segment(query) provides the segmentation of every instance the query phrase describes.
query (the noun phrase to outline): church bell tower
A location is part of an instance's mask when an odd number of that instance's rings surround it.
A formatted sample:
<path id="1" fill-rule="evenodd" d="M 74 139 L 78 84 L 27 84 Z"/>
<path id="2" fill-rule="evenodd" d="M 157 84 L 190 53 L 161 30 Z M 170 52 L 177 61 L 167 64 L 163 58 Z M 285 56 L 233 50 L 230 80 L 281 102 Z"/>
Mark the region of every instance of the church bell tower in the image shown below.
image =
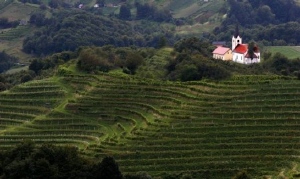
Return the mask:
<path id="1" fill-rule="evenodd" d="M 239 35 L 239 28 L 237 24 L 235 31 L 235 32 L 232 38 L 232 50 L 234 50 L 238 44 L 242 44 L 242 39 Z"/>

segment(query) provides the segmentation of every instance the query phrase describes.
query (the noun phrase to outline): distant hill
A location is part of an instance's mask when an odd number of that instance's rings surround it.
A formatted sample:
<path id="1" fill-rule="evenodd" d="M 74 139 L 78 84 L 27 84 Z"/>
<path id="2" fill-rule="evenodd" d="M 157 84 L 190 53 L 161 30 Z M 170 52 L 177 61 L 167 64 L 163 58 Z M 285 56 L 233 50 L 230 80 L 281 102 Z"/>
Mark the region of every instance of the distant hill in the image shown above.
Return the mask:
<path id="1" fill-rule="evenodd" d="M 162 10 L 166 10 L 171 13 L 174 18 L 177 19 L 175 24 L 170 24 L 175 31 L 171 33 L 184 34 L 198 34 L 211 31 L 220 24 L 226 11 L 226 3 L 222 0 L 217 0 L 205 2 L 193 0 L 175 1 L 165 0 L 167 1 L 149 1 L 149 5 Z M 2 42 L 0 46 L 0 50 L 4 50 L 9 54 L 15 55 L 25 62 L 30 58 L 31 51 L 29 54 L 25 54 L 20 47 L 24 38 L 31 35 L 34 31 L 40 29 L 28 23 L 26 28 L 22 28 L 25 30 L 3 29 L 0 35 Z M 7 18 L 10 20 L 15 20 L 19 21 L 23 20 L 28 21 L 31 15 L 37 12 L 40 12 L 45 14 L 47 18 L 52 17 L 52 12 L 56 12 L 60 10 L 51 10 L 48 8 L 42 10 L 39 4 L 32 4 L 28 2 L 23 3 L 16 0 L 14 1 L 5 1 L 5 3 L 0 4 L 0 17 Z M 111 1 L 107 0 L 105 6 L 100 8 L 102 13 L 107 16 L 113 14 L 118 15 L 122 4 L 119 0 Z M 97 9 L 93 7 L 97 2 L 95 1 L 83 1 L 84 9 L 93 11 Z M 131 13 L 135 16 L 136 10 L 134 6 L 134 2 L 144 3 L 144 1 L 136 1 L 128 0 L 127 3 L 131 8 Z M 68 1 L 73 6 L 69 6 L 78 10 L 78 7 L 75 1 Z M 48 5 L 49 1 L 36 1 Z M 114 4 L 117 6 L 111 6 L 108 4 Z"/>

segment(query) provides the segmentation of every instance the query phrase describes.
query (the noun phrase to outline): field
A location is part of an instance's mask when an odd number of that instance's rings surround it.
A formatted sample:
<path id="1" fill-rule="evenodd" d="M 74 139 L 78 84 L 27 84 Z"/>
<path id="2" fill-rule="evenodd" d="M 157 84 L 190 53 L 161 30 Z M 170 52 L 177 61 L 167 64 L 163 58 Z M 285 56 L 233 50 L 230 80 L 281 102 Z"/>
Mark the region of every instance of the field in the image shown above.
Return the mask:
<path id="1" fill-rule="evenodd" d="M 0 148 L 4 150 L 10 148 L 24 140 L 31 140 L 38 144 L 49 143 L 60 145 L 76 145 L 82 154 L 95 158 L 101 158 L 106 155 L 111 155 L 115 157 L 123 173 L 135 173 L 143 170 L 154 176 L 163 176 L 172 175 L 178 178 L 184 175 L 189 175 L 195 178 L 230 178 L 242 169 L 247 170 L 252 177 L 277 177 L 282 176 L 290 178 L 294 175 L 299 175 L 299 156 L 300 140 L 299 135 L 300 115 L 299 111 L 300 99 L 300 81 L 277 76 L 237 76 L 227 81 L 217 83 L 204 81 L 180 83 L 137 78 L 116 72 L 91 75 L 78 73 L 73 65 L 58 68 L 57 76 L 47 79 L 29 82 L 0 93 Z M 160 64 L 159 56 L 152 60 Z"/>
<path id="2" fill-rule="evenodd" d="M 274 54 L 278 52 L 281 53 L 286 56 L 290 59 L 300 58 L 300 46 L 269 46 L 265 48 L 267 49 L 265 50 L 272 52 L 270 53 L 274 53 Z"/>

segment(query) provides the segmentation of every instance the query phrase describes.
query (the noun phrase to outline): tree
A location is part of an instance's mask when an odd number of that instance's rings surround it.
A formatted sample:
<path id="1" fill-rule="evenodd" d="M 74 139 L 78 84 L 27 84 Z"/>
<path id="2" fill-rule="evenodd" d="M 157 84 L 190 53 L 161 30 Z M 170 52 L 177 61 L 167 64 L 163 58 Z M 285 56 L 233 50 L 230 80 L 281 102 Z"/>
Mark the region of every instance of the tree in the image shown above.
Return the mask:
<path id="1" fill-rule="evenodd" d="M 191 64 L 192 65 L 188 65 L 184 66 L 184 67 L 181 73 L 180 78 L 181 81 L 192 81 L 201 80 L 202 76 L 201 75 L 198 71 L 197 67 L 195 65 Z"/>
<path id="2" fill-rule="evenodd" d="M 117 163 L 116 162 L 113 157 L 106 157 L 100 162 L 102 163 L 97 164 L 94 168 L 94 176 L 92 176 L 96 179 L 122 179 L 123 177 L 119 169 L 119 167 Z"/>
<path id="3" fill-rule="evenodd" d="M 127 5 L 123 5 L 120 7 L 119 18 L 125 20 L 130 20 L 131 18 L 131 13 L 130 9 Z"/>
<path id="4" fill-rule="evenodd" d="M 272 12 L 271 8 L 269 6 L 265 5 L 261 6 L 257 9 L 256 19 L 257 23 L 264 24 L 270 24 L 274 22 L 275 15 Z"/>
<path id="5" fill-rule="evenodd" d="M 55 9 L 59 7 L 60 3 L 58 0 L 50 0 L 48 3 L 48 4 L 50 7 Z"/>
<path id="6" fill-rule="evenodd" d="M 29 70 L 31 70 L 35 72 L 37 75 L 43 68 L 43 62 L 41 60 L 35 59 L 30 63 L 29 68 Z"/>
<path id="7" fill-rule="evenodd" d="M 254 53 L 255 47 L 255 46 L 254 42 L 250 42 L 248 46 L 248 53 L 252 61 L 252 58 L 253 60 L 255 53 L 254 55 L 255 51 Z"/>
<path id="8" fill-rule="evenodd" d="M 167 45 L 167 41 L 166 37 L 162 36 L 159 38 L 158 44 L 158 48 L 162 48 L 166 46 Z"/>
<path id="9" fill-rule="evenodd" d="M 130 74 L 135 74 L 136 69 L 143 63 L 143 58 L 140 54 L 131 52 L 130 52 L 128 53 L 127 53 L 125 62 L 125 66 L 127 67 L 130 72 Z"/>

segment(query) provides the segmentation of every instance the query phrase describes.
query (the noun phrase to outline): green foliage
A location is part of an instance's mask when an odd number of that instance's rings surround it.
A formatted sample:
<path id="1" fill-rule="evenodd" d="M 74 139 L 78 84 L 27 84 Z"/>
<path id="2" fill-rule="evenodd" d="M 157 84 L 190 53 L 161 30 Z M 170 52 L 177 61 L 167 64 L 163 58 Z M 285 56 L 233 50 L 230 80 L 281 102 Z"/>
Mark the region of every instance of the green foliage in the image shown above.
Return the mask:
<path id="1" fill-rule="evenodd" d="M 131 12 L 130 8 L 126 5 L 121 5 L 119 14 L 119 18 L 125 20 L 130 20 L 131 18 Z"/>
<path id="2" fill-rule="evenodd" d="M 40 55 L 46 55 L 67 50 L 74 51 L 81 46 L 102 46 L 111 44 L 118 47 L 135 45 L 138 46 L 156 46 L 160 36 L 165 35 L 171 43 L 174 38 L 173 30 L 161 27 L 159 24 L 146 24 L 142 22 L 134 25 L 128 23 L 117 19 L 101 16 L 84 11 L 63 11 L 55 14 L 50 18 L 45 18 L 45 15 L 39 13 L 31 15 L 30 22 L 38 26 L 45 26 L 39 31 L 35 32 L 35 34 L 26 38 L 23 42 L 23 48 L 24 52 Z"/>
<path id="3" fill-rule="evenodd" d="M 100 49 L 99 48 L 95 49 L 88 48 L 80 51 L 78 65 L 79 68 L 85 71 L 89 72 L 93 72 L 97 70 L 104 71 L 102 72 L 107 72 L 112 69 L 113 65 L 108 59 L 108 53 L 104 52 Z"/>
<path id="4" fill-rule="evenodd" d="M 95 178 L 112 179 L 122 179 L 123 177 L 119 169 L 118 165 L 112 157 L 107 157 L 103 158 L 102 162 L 95 166 L 94 171 L 95 172 L 93 177 Z"/>
<path id="5" fill-rule="evenodd" d="M 276 0 L 272 1 L 264 0 L 245 0 L 241 1 L 231 0 L 227 0 L 230 7 L 228 11 L 227 16 L 220 27 L 215 28 L 213 36 L 207 37 L 213 41 L 216 39 L 223 40 L 227 41 L 229 37 L 233 34 L 235 25 L 238 24 L 242 26 L 243 32 L 242 36 L 244 41 L 249 41 L 254 39 L 261 42 L 266 45 L 270 46 L 271 45 L 277 46 L 290 45 L 296 45 L 300 43 L 300 35 L 299 37 L 300 26 L 299 22 L 300 18 L 299 14 L 300 8 L 293 0 Z"/>
<path id="6" fill-rule="evenodd" d="M 204 41 L 202 41 L 199 39 L 195 37 L 190 37 L 192 38 L 186 38 L 179 41 L 174 45 L 174 50 L 181 53 L 182 52 L 189 54 L 193 54 L 198 53 L 207 57 L 211 56 L 211 53 L 214 47 L 208 42 Z"/>
<path id="7" fill-rule="evenodd" d="M 15 73 L 9 74 L 0 74 L 0 91 L 3 91 L 9 89 L 14 86 L 19 84 L 27 82 L 34 79 L 36 76 L 35 72 L 30 70 L 22 70 L 20 71 Z"/>
<path id="8" fill-rule="evenodd" d="M 167 21 L 171 21 L 172 19 L 172 17 L 169 11 L 167 10 L 162 10 L 158 9 L 155 7 L 147 3 L 143 4 L 137 2 L 136 4 L 135 2 L 136 10 L 137 8 L 136 17 L 138 19 L 143 19 L 152 20 L 160 22 Z"/>
<path id="9" fill-rule="evenodd" d="M 130 74 L 135 74 L 136 70 L 143 62 L 143 58 L 140 54 L 131 52 L 132 53 L 127 53 L 125 62 L 125 66 L 128 70 L 129 68 Z"/>
<path id="10" fill-rule="evenodd" d="M 19 25 L 19 21 L 9 21 L 8 18 L 2 17 L 0 19 L 0 27 L 1 29 L 10 28 L 14 28 L 18 26 Z"/>
<path id="11" fill-rule="evenodd" d="M 223 68 L 221 64 L 225 62 L 216 60 L 210 59 L 212 46 L 207 42 L 203 42 L 196 38 L 187 38 L 189 39 L 184 39 L 176 43 L 174 47 L 175 51 L 179 52 L 175 58 L 170 60 L 166 67 L 169 73 L 167 77 L 171 80 L 177 80 L 186 81 L 201 80 L 202 78 L 206 78 L 214 80 L 221 80 L 230 77 L 230 73 L 228 69 Z"/>
<path id="12" fill-rule="evenodd" d="M 50 56 L 48 56 L 44 58 L 37 59 L 33 59 L 29 66 L 29 70 L 31 70 L 35 72 L 36 74 L 40 74 L 42 70 L 53 69 L 59 65 L 64 63 L 76 57 L 76 53 L 75 52 L 65 51 L 63 52 L 54 54 Z"/>
<path id="13" fill-rule="evenodd" d="M 98 71 L 107 72 L 115 68 L 123 68 L 125 73 L 131 74 L 135 74 L 136 71 L 139 66 L 143 63 L 144 59 L 144 57 L 134 48 L 114 48 L 111 46 L 106 46 L 102 47 L 94 47 L 84 48 L 80 50 L 79 51 L 79 59 L 77 64 L 78 68 L 84 71 L 89 72 L 94 72 Z"/>
<path id="14" fill-rule="evenodd" d="M 273 0 L 275 1 L 261 0 L 256 1 L 250 0 L 241 1 L 231 0 L 227 0 L 231 8 L 230 9 L 228 19 L 236 19 L 240 24 L 245 25 L 251 25 L 257 23 L 263 24 L 278 23 L 285 23 L 289 21 L 297 21 L 299 18 L 299 14 L 297 13 L 300 9 L 300 7 L 296 5 L 295 1 L 291 0 Z"/>
<path id="15" fill-rule="evenodd" d="M 59 67 L 58 69 L 58 73 L 57 71 L 58 75 L 65 76 L 63 75 L 68 75 L 72 74 L 72 70 L 71 72 L 68 68 L 64 67 Z"/>
<path id="16" fill-rule="evenodd" d="M 121 179 L 122 175 L 118 167 L 118 165 L 112 157 L 106 157 L 100 162 L 95 164 L 95 163 L 86 159 L 79 155 L 79 153 L 77 149 L 73 147 L 59 147 L 52 145 L 48 145 L 46 144 L 36 148 L 32 142 L 24 142 L 13 149 L 5 152 L 0 153 L 1 162 L 0 169 L 0 175 L 4 178 L 58 178 L 89 178 L 94 179 L 98 178 L 109 179 Z"/>
<path id="17" fill-rule="evenodd" d="M 264 61 L 263 66 L 269 70 L 271 72 L 277 74 L 285 75 L 285 76 L 289 75 L 293 75 L 297 74 L 300 67 L 300 60 L 299 58 L 292 60 L 290 60 L 285 56 L 279 53 L 277 53 L 268 59 Z"/>
<path id="18" fill-rule="evenodd" d="M 254 50 L 255 46 L 254 42 L 250 42 L 248 46 L 248 50 L 249 48 L 248 53 L 251 59 L 253 59 L 254 55 Z"/>
<path id="19" fill-rule="evenodd" d="M 15 63 L 19 60 L 18 59 L 14 57 L 9 55 L 5 52 L 3 51 L 4 52 L 0 52 L 0 73 L 1 73 L 11 68 L 14 64 Z"/>

